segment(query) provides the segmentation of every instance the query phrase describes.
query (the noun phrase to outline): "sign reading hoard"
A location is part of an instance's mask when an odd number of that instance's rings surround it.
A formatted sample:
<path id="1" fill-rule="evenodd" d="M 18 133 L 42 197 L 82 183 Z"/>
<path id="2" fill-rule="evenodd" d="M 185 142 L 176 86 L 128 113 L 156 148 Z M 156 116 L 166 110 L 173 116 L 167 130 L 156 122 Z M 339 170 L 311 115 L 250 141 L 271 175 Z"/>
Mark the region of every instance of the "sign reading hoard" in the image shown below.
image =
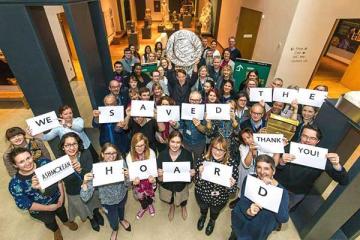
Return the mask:
<path id="1" fill-rule="evenodd" d="M 247 73 L 251 71 L 256 70 L 258 71 L 259 75 L 260 82 L 259 83 L 259 87 L 264 87 L 266 84 L 271 67 L 271 64 L 262 62 L 255 61 L 244 59 L 236 59 L 235 62 L 235 66 L 233 72 L 233 77 L 235 81 L 235 91 L 239 91 L 240 84 L 246 80 Z"/>
<path id="2" fill-rule="evenodd" d="M 286 138 L 290 141 L 294 135 L 296 130 L 296 128 L 299 124 L 299 121 L 283 117 L 278 115 L 272 114 L 271 114 L 269 119 L 268 120 L 266 128 L 266 132 L 272 134 L 283 134 L 285 138 Z"/>
<path id="3" fill-rule="evenodd" d="M 153 71 L 157 69 L 157 63 L 145 63 L 141 65 L 142 67 L 142 72 L 148 74 L 150 76 L 151 76 Z"/>

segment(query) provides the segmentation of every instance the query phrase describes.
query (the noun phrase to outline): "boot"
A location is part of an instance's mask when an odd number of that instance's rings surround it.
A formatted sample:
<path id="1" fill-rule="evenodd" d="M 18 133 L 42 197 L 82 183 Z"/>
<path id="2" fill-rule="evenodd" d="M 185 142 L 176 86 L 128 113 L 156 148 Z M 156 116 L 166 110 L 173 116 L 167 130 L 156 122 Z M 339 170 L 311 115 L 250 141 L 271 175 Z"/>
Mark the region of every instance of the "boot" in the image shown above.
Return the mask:
<path id="1" fill-rule="evenodd" d="M 99 209 L 100 208 L 97 208 L 93 210 L 93 215 L 95 219 L 99 225 L 104 226 L 104 219 L 102 215 L 100 214 Z"/>
<path id="2" fill-rule="evenodd" d="M 215 220 L 211 219 L 210 219 L 206 228 L 205 232 L 207 236 L 211 235 L 214 229 L 215 225 Z"/>
<path id="3" fill-rule="evenodd" d="M 197 226 L 197 228 L 200 232 L 204 227 L 205 222 L 206 218 L 206 215 L 201 215 L 201 216 L 198 221 Z"/>
<path id="4" fill-rule="evenodd" d="M 76 231 L 78 229 L 78 225 L 74 222 L 73 222 L 67 221 L 69 222 L 65 222 L 64 225 L 68 227 L 71 231 Z"/>
<path id="5" fill-rule="evenodd" d="M 63 240 L 63 239 L 60 229 L 58 228 L 54 233 L 54 240 Z"/>
<path id="6" fill-rule="evenodd" d="M 100 228 L 99 224 L 97 222 L 94 217 L 91 219 L 89 218 L 91 225 L 92 229 L 98 232 L 99 232 Z"/>

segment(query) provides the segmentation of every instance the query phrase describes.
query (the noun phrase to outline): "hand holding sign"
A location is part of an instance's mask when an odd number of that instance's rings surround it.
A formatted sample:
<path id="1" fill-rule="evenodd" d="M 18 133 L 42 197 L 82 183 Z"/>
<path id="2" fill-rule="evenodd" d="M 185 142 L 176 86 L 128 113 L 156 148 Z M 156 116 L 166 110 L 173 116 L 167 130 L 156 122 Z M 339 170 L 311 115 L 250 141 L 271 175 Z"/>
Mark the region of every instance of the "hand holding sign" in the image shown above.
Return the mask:
<path id="1" fill-rule="evenodd" d="M 203 162 L 204 170 L 202 171 L 201 178 L 204 180 L 218 184 L 227 187 L 231 187 L 231 183 L 232 173 L 233 167 L 218 163 L 206 161 Z"/>
<path id="2" fill-rule="evenodd" d="M 282 153 L 284 152 L 283 135 L 284 134 L 260 134 L 254 133 L 253 136 L 255 144 L 259 147 L 259 151 L 267 153 Z"/>
<path id="3" fill-rule="evenodd" d="M 230 120 L 230 108 L 229 104 L 206 104 L 206 119 L 213 120 Z"/>
<path id="4" fill-rule="evenodd" d="M 156 159 L 151 159 L 147 160 L 139 161 L 129 162 L 131 161 L 128 162 L 129 172 L 129 177 L 131 181 L 134 181 L 137 177 L 140 180 L 149 178 L 150 176 L 155 177 L 157 177 L 158 176 L 157 169 Z"/>
<path id="5" fill-rule="evenodd" d="M 292 163 L 301 165 L 320 169 L 324 170 L 326 165 L 328 150 L 328 149 L 313 146 L 309 145 L 292 142 L 290 144 L 290 154 L 294 155 L 296 159 L 292 161 Z"/>
<path id="6" fill-rule="evenodd" d="M 60 124 L 56 115 L 55 111 L 53 111 L 48 113 L 37 116 L 33 118 L 27 119 L 26 122 L 30 130 L 32 135 L 36 135 L 38 134 L 57 127 L 61 125 Z"/>
<path id="7" fill-rule="evenodd" d="M 190 173 L 190 162 L 163 162 L 162 166 L 163 168 L 163 182 L 190 182 L 191 178 Z"/>
<path id="8" fill-rule="evenodd" d="M 259 206 L 276 213 L 278 212 L 282 197 L 283 191 L 284 190 L 280 188 L 272 185 L 273 184 L 267 184 L 263 181 L 257 178 L 250 175 L 248 175 L 246 179 L 246 183 L 245 187 L 244 196 Z"/>
<path id="9" fill-rule="evenodd" d="M 181 112 L 181 119 L 186 120 L 191 120 L 195 118 L 201 120 L 205 119 L 204 118 L 204 114 L 205 106 L 204 104 L 196 104 L 182 103 Z"/>
<path id="10" fill-rule="evenodd" d="M 157 106 L 157 122 L 162 122 L 179 121 L 180 119 L 180 106 L 167 106 L 163 105 L 165 106 Z"/>
<path id="11" fill-rule="evenodd" d="M 250 101 L 253 102 L 259 102 L 262 100 L 265 102 L 272 102 L 272 88 L 250 88 Z"/>
<path id="12" fill-rule="evenodd" d="M 323 91 L 313 90 L 300 88 L 298 94 L 298 103 L 300 104 L 312 106 L 317 107 L 321 107 L 321 106 L 326 98 L 328 93 Z"/>
<path id="13" fill-rule="evenodd" d="M 247 212 L 248 214 L 249 215 L 253 217 L 257 215 L 260 211 L 262 208 L 262 207 L 255 203 L 252 203 L 250 206 L 250 207 Z"/>
<path id="14" fill-rule="evenodd" d="M 124 120 L 124 107 L 122 106 L 104 106 L 98 108 L 100 113 L 99 116 L 99 123 L 112 123 L 119 122 Z"/>

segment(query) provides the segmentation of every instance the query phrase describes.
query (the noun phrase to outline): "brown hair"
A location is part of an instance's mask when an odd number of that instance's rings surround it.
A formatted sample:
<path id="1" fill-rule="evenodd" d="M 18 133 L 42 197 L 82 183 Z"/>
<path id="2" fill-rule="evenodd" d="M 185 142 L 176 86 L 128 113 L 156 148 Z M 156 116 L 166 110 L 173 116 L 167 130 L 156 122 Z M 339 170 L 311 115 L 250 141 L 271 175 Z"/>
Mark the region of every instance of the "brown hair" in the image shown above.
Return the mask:
<path id="1" fill-rule="evenodd" d="M 165 100 L 169 102 L 169 105 L 175 105 L 175 103 L 174 99 L 168 96 L 162 96 L 159 101 L 159 104 L 161 104 L 163 100 Z"/>
<path id="2" fill-rule="evenodd" d="M 207 152 L 206 151 L 205 158 L 206 160 L 210 160 L 212 157 L 212 149 L 215 145 L 220 144 L 222 149 L 226 152 L 225 153 L 224 157 L 222 161 L 222 164 L 227 164 L 228 160 L 229 160 L 230 156 L 228 148 L 228 142 L 224 137 L 220 136 L 219 137 L 215 137 L 211 142 Z"/>
<path id="3" fill-rule="evenodd" d="M 245 128 L 241 130 L 239 134 L 239 138 L 240 144 L 245 145 L 246 145 L 244 141 L 243 140 L 242 135 L 245 133 L 249 133 L 247 134 L 253 135 L 253 133 L 252 129 L 248 128 Z"/>
<path id="4" fill-rule="evenodd" d="M 108 142 L 104 144 L 103 145 L 101 149 L 100 160 L 103 161 L 104 159 L 102 155 L 107 149 L 111 147 L 112 148 L 116 150 L 117 154 L 117 155 L 116 159 L 118 160 L 122 159 L 122 157 L 118 149 L 114 144 Z"/>
<path id="5" fill-rule="evenodd" d="M 176 130 L 175 130 L 171 132 L 168 138 L 169 142 L 172 138 L 177 137 L 179 137 L 181 139 L 181 143 L 183 140 L 183 136 L 180 131 Z"/>
<path id="6" fill-rule="evenodd" d="M 5 135 L 5 136 L 8 141 L 15 136 L 20 134 L 24 136 L 26 136 L 26 134 L 24 130 L 22 128 L 18 127 L 12 127 L 8 129 L 7 128 Z"/>
<path id="7" fill-rule="evenodd" d="M 130 153 L 132 160 L 133 161 L 138 159 L 138 155 L 135 149 L 135 145 L 139 142 L 143 140 L 144 140 L 145 146 L 145 159 L 148 159 L 150 156 L 149 140 L 148 139 L 143 133 L 135 133 L 132 138 L 131 142 L 131 146 Z"/>
<path id="8" fill-rule="evenodd" d="M 58 110 L 59 115 L 61 115 L 65 110 L 69 109 L 73 110 L 72 109 L 69 105 L 65 105 L 61 106 Z"/>

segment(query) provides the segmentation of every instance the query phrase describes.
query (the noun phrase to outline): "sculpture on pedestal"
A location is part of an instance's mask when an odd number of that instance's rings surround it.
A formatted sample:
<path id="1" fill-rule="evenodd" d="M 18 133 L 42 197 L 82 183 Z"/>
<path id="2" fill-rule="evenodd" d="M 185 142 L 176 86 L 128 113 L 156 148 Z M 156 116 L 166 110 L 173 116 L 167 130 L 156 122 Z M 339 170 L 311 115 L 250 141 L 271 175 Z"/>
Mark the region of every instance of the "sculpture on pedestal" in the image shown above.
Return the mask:
<path id="1" fill-rule="evenodd" d="M 144 23 L 144 27 L 152 26 L 151 25 L 152 23 L 151 10 L 147 8 L 145 11 Z"/>
<path id="2" fill-rule="evenodd" d="M 201 24 L 201 33 L 204 34 L 211 34 L 211 30 L 212 14 L 212 4 L 209 0 L 206 5 L 202 8 L 202 11 L 199 20 Z"/>
<path id="3" fill-rule="evenodd" d="M 165 27 L 167 29 L 172 29 L 173 27 L 171 21 L 170 23 L 169 9 L 168 5 L 166 1 L 167 0 L 163 0 L 161 4 L 161 11 L 162 19 L 162 23 Z"/>

